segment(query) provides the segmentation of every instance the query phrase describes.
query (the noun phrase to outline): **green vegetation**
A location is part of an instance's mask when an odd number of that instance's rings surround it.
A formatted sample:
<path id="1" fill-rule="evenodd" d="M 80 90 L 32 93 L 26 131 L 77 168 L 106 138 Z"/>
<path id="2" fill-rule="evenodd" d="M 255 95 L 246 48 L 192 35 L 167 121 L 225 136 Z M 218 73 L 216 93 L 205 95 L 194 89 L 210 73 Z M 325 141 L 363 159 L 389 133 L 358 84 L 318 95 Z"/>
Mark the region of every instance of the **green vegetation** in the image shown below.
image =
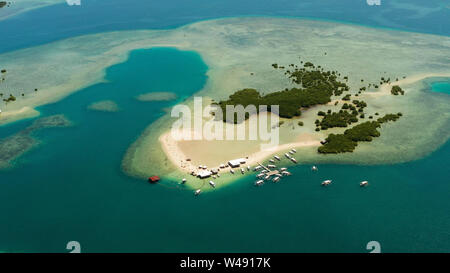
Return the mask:
<path id="1" fill-rule="evenodd" d="M 7 2 L 5 1 L 0 1 L 0 8 L 2 8 L 7 5 Z"/>
<path id="2" fill-rule="evenodd" d="M 401 116 L 401 112 L 397 114 L 388 114 L 381 118 L 376 121 L 368 121 L 357 125 L 352 128 L 348 129 L 342 134 L 331 134 L 326 138 L 325 142 L 322 146 L 318 148 L 318 152 L 326 154 L 331 153 L 338 153 L 353 152 L 356 147 L 360 141 L 371 141 L 375 137 L 380 137 L 380 132 L 376 129 L 382 126 L 380 125 L 389 121 L 395 121 Z"/>
<path id="3" fill-rule="evenodd" d="M 11 94 L 9 97 L 10 98 L 4 99 L 2 100 L 5 101 L 7 104 L 9 102 L 16 101 L 16 97 Z"/>
<path id="4" fill-rule="evenodd" d="M 398 94 L 404 95 L 405 92 L 397 85 L 394 85 L 391 90 L 391 94 L 396 95 L 400 95 Z"/>
<path id="5" fill-rule="evenodd" d="M 299 68 L 292 63 L 289 67 L 295 67 L 293 71 L 288 70 L 285 73 L 291 80 L 300 86 L 275 92 L 265 95 L 261 95 L 257 90 L 249 88 L 238 91 L 231 95 L 228 100 L 222 101 L 215 103 L 223 110 L 223 119 L 225 122 L 227 118 L 226 111 L 226 106 L 230 105 L 234 106 L 241 105 L 245 107 L 249 105 L 254 105 L 259 112 L 259 105 L 268 105 L 267 111 L 271 112 L 270 105 L 279 105 L 279 116 L 285 118 L 291 118 L 295 116 L 300 116 L 301 112 L 300 108 L 309 108 L 309 107 L 330 102 L 333 95 L 339 95 L 350 88 L 344 83 L 337 81 L 336 71 L 326 71 L 315 69 L 314 63 L 306 62 L 303 68 Z M 235 113 L 234 123 L 238 123 L 242 122 Z M 272 63 L 272 67 L 279 69 L 284 69 L 284 67 Z M 245 120 L 249 117 L 249 113 L 245 113 Z"/>
<path id="6" fill-rule="evenodd" d="M 351 96 L 352 95 L 348 94 L 346 95 L 341 99 L 345 101 L 350 101 L 351 97 Z"/>
<path id="7" fill-rule="evenodd" d="M 304 125 L 303 121 L 299 121 L 298 124 L 298 126 L 304 126 Z"/>
<path id="8" fill-rule="evenodd" d="M 349 113 L 348 111 L 340 110 L 339 112 L 335 112 L 329 113 L 326 114 L 322 112 L 324 114 L 324 118 L 318 124 L 322 130 L 325 130 L 329 128 L 340 127 L 346 127 L 352 123 L 357 122 L 358 120 L 356 116 L 357 116 L 357 114 Z"/>
<path id="9" fill-rule="evenodd" d="M 318 148 L 318 152 L 321 153 L 327 154 L 328 153 L 334 153 L 353 152 L 357 145 L 357 143 L 353 141 L 344 135 L 342 134 L 331 134 L 326 138 L 326 143 L 322 146 Z"/>

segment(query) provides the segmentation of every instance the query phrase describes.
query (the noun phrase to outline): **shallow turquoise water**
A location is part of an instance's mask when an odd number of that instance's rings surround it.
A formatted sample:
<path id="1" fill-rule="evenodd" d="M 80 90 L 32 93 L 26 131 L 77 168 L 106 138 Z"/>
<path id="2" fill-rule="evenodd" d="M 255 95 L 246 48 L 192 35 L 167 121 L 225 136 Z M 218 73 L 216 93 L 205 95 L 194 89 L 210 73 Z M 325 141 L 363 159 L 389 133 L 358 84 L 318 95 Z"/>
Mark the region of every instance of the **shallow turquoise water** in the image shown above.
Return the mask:
<path id="1" fill-rule="evenodd" d="M 443 93 L 450 94 L 450 81 L 443 81 L 441 82 L 435 82 L 431 84 L 431 87 L 432 91 L 437 92 Z"/>
<path id="2" fill-rule="evenodd" d="M 0 43 L 0 52 L 10 51 L 75 36 L 93 33 L 122 30 L 171 28 L 202 20 L 223 17 L 248 16 L 271 16 L 317 18 L 323 20 L 347 22 L 374 27 L 391 28 L 409 31 L 430 33 L 449 36 L 448 19 L 450 12 L 448 5 L 441 0 L 389 0 L 379 6 L 369 6 L 366 0 L 333 0 L 244 0 L 154 0 L 150 1 L 134 0 L 127 0 L 125 5 L 123 0 L 87 0 L 82 2 L 82 6 L 69 6 L 63 1 L 59 4 L 37 9 L 0 22 L 0 36 L 6 43 Z"/>
<path id="3" fill-rule="evenodd" d="M 320 165 L 317 173 L 310 172 L 310 165 L 291 168 L 292 175 L 278 184 L 267 184 L 259 188 L 253 187 L 253 177 L 245 178 L 226 188 L 194 198 L 192 192 L 181 189 L 173 189 L 128 177 L 121 172 L 120 165 L 125 151 L 146 126 L 163 114 L 162 109 L 182 100 L 202 88 L 206 81 L 207 68 L 197 53 L 162 48 L 158 49 L 132 51 L 127 62 L 113 66 L 107 70 L 107 82 L 88 87 L 61 101 L 39 108 L 44 116 L 63 113 L 74 123 L 74 127 L 46 129 L 35 134 L 42 144 L 18 160 L 14 169 L 0 173 L 0 251 L 64 252 L 67 241 L 80 241 L 83 252 L 221 252 L 366 252 L 367 241 L 380 241 L 383 252 L 404 252 L 450 251 L 450 203 L 447 196 L 450 191 L 448 160 L 450 147 L 448 143 L 426 158 L 405 164 L 378 166 Z M 174 91 L 179 97 L 176 102 L 138 102 L 134 96 L 152 91 Z M 106 99 L 116 101 L 121 109 L 118 113 L 105 113 L 90 111 L 86 108 L 90 103 Z M 0 137 L 5 137 L 28 125 L 31 119 L 0 128 Z M 320 187 L 320 181 L 332 178 L 334 184 L 326 188 Z M 372 184 L 366 188 L 360 188 L 358 182 L 367 179 Z"/>

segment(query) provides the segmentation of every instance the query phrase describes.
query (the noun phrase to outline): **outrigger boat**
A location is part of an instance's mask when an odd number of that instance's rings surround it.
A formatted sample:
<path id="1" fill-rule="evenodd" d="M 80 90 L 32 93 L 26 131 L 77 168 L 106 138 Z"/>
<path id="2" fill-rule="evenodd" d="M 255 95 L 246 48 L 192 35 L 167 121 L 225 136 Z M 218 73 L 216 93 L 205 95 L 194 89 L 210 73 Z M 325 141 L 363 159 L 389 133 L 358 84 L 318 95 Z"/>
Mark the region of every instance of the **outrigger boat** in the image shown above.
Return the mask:
<path id="1" fill-rule="evenodd" d="M 326 180 L 321 183 L 322 186 L 326 186 L 332 183 L 332 180 Z"/>
<path id="2" fill-rule="evenodd" d="M 368 181 L 364 181 L 360 182 L 360 187 L 364 187 L 369 185 Z"/>
<path id="3" fill-rule="evenodd" d="M 265 183 L 264 182 L 263 180 L 259 180 L 255 182 L 255 186 L 261 186 Z"/>

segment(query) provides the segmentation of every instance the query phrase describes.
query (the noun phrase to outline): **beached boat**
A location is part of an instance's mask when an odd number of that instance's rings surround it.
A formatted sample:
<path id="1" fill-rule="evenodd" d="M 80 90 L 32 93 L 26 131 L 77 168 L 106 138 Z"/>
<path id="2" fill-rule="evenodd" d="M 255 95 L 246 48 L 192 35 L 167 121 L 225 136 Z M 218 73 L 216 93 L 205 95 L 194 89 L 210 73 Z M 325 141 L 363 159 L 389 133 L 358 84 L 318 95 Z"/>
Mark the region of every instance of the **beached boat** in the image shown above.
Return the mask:
<path id="1" fill-rule="evenodd" d="M 211 186 L 211 187 L 215 188 L 216 185 L 215 184 L 213 181 L 209 181 L 209 183 Z"/>
<path id="2" fill-rule="evenodd" d="M 274 157 L 276 160 L 281 161 L 280 157 L 278 156 L 274 156 Z"/>
<path id="3" fill-rule="evenodd" d="M 152 184 L 159 182 L 160 178 L 157 176 L 153 176 L 148 178 L 149 183 L 153 183 Z"/>
<path id="4" fill-rule="evenodd" d="M 230 169 L 230 173 L 233 174 L 236 172 L 232 169 Z"/>
<path id="5" fill-rule="evenodd" d="M 185 179 L 187 178 L 183 178 L 182 180 L 182 184 L 185 184 L 187 180 Z"/>
<path id="6" fill-rule="evenodd" d="M 285 157 L 289 159 L 291 158 L 289 154 L 287 153 L 285 153 Z"/>
<path id="7" fill-rule="evenodd" d="M 289 159 L 294 163 L 297 163 L 296 159 L 292 158 Z"/>
<path id="8" fill-rule="evenodd" d="M 261 169 L 263 167 L 259 166 L 256 166 L 254 169 L 254 171 L 257 171 Z"/>
<path id="9" fill-rule="evenodd" d="M 275 163 L 275 160 L 271 159 L 270 158 L 269 162 L 274 163 Z"/>
<path id="10" fill-rule="evenodd" d="M 245 170 L 244 168 L 241 168 L 241 173 L 244 174 Z"/>
<path id="11" fill-rule="evenodd" d="M 270 168 L 276 168 L 276 165 L 273 165 L 271 164 L 266 167 Z"/>
<path id="12" fill-rule="evenodd" d="M 332 180 L 326 180 L 321 183 L 322 186 L 326 186 L 332 183 Z"/>
<path id="13" fill-rule="evenodd" d="M 362 181 L 361 183 L 360 181 L 360 186 L 363 187 L 368 186 L 369 185 L 368 181 Z"/>
<path id="14" fill-rule="evenodd" d="M 294 153 L 298 152 L 295 150 L 297 149 L 295 149 L 290 150 Z"/>

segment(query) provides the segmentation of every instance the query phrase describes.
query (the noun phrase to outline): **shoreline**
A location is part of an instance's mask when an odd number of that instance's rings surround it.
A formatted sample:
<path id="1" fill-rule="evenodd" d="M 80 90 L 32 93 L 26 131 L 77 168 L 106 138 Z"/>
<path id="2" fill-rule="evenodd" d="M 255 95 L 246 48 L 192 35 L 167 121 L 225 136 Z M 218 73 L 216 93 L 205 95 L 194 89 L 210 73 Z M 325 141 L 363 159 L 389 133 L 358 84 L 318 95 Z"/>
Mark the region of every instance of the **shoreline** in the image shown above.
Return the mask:
<path id="1" fill-rule="evenodd" d="M 391 95 L 391 90 L 392 86 L 396 85 L 401 86 L 413 84 L 423 81 L 430 78 L 450 78 L 450 73 L 428 73 L 426 74 L 420 74 L 404 78 L 394 82 L 382 84 L 376 92 L 369 92 L 365 93 L 368 94 L 372 96 L 376 96 Z"/>
<path id="2" fill-rule="evenodd" d="M 198 165 L 193 164 L 192 161 L 185 160 L 189 158 L 178 146 L 177 141 L 172 138 L 170 131 L 165 133 L 159 137 L 159 141 L 163 150 L 172 164 L 180 171 L 189 173 L 198 169 Z M 302 141 L 278 145 L 270 149 L 265 150 L 261 150 L 255 153 L 248 154 L 242 156 L 242 158 L 247 158 L 245 165 L 255 165 L 264 161 L 277 153 L 280 153 L 287 150 L 295 148 L 309 147 L 320 146 L 320 141 L 306 140 L 307 141 Z M 235 158 L 228 158 L 225 156 L 219 160 L 228 167 L 227 162 Z M 219 169 L 219 165 L 211 167 L 208 167 L 208 169 Z M 282 157 L 281 153 L 279 156 Z"/>

